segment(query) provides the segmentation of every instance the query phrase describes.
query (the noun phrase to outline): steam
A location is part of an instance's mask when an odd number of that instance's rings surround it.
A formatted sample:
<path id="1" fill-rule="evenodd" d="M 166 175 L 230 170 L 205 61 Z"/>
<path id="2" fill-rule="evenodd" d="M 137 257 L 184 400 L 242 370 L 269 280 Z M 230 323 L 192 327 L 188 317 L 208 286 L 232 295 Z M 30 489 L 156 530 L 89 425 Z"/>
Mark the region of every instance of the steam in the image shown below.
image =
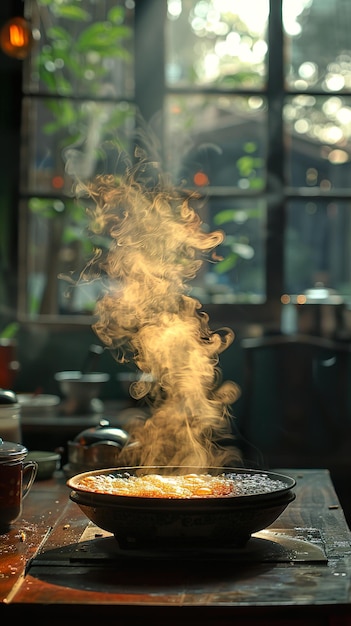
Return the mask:
<path id="1" fill-rule="evenodd" d="M 241 459 L 236 445 L 222 445 L 223 438 L 231 437 L 229 425 L 230 406 L 241 395 L 238 386 L 232 381 L 222 381 L 218 356 L 234 341 L 234 332 L 227 327 L 215 332 L 210 329 L 208 316 L 197 299 L 190 296 L 191 284 L 206 260 L 217 261 L 215 250 L 225 237 L 222 231 L 206 232 L 200 216 L 203 200 L 199 194 L 174 188 L 165 174 L 161 174 L 156 163 L 148 163 L 141 151 L 137 165 L 127 165 L 122 175 L 100 175 L 87 184 L 78 183 L 77 195 L 88 198 L 91 235 L 110 240 L 107 249 L 98 248 L 81 276 L 82 281 L 98 276 L 105 278 L 105 290 L 96 305 L 94 331 L 119 363 L 134 362 L 142 375 L 140 380 L 131 386 L 130 393 L 136 399 L 144 398 L 151 408 L 151 417 L 131 434 L 138 445 L 125 448 L 120 455 L 121 464 L 202 466 L 225 465 Z"/>

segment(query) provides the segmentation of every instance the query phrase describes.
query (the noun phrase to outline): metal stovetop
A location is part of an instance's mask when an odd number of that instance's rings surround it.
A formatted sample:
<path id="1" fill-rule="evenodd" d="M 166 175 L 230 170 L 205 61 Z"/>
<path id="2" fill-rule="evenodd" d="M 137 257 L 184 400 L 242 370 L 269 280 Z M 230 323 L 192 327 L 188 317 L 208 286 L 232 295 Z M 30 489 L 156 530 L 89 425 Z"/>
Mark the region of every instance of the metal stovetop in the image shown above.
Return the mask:
<path id="1" fill-rule="evenodd" d="M 302 562 L 306 563 L 321 562 L 327 563 L 327 559 L 322 538 L 319 530 L 312 528 L 274 529 L 266 529 L 254 534 L 244 547 L 240 548 L 227 547 L 223 548 L 183 549 L 178 547 L 174 550 L 167 550 L 163 548 L 148 550 L 147 548 L 121 549 L 118 544 L 118 540 L 110 533 L 101 529 L 90 522 L 85 529 L 69 558 L 71 562 L 97 563 L 101 562 L 112 563 L 122 559 L 135 560 L 141 559 L 145 560 L 198 560 L 205 559 L 238 561 L 249 563 L 271 562 L 282 563 L 293 563 Z"/>

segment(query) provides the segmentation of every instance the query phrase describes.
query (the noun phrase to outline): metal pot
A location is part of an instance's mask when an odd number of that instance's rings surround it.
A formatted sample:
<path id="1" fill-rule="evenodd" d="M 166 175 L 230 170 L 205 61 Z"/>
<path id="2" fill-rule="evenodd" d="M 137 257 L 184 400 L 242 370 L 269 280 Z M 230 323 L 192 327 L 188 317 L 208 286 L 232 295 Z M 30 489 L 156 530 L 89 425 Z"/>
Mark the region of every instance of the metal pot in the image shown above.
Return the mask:
<path id="1" fill-rule="evenodd" d="M 129 444 L 130 436 L 126 431 L 120 428 L 111 427 L 107 420 L 101 420 L 98 426 L 89 428 L 81 432 L 75 437 L 73 441 L 68 441 L 68 459 L 69 463 L 66 467 L 67 472 L 72 475 L 81 472 L 88 471 L 92 469 L 100 469 L 117 465 L 120 452 L 123 447 Z"/>

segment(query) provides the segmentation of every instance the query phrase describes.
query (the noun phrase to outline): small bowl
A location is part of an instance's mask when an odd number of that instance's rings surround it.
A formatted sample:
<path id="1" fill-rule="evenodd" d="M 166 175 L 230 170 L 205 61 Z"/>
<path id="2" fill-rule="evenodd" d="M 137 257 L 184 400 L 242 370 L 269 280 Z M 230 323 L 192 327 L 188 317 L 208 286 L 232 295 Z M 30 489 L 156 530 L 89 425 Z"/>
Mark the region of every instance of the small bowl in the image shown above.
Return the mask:
<path id="1" fill-rule="evenodd" d="M 50 451 L 29 451 L 26 456 L 26 460 L 32 460 L 37 462 L 38 466 L 36 480 L 42 480 L 51 478 L 56 470 L 60 469 L 61 460 L 61 456 L 59 453 Z"/>
<path id="2" fill-rule="evenodd" d="M 42 394 L 37 395 L 28 393 L 21 393 L 16 395 L 21 408 L 21 414 L 25 416 L 38 416 L 43 415 L 45 416 L 55 414 L 55 412 L 60 403 L 60 397 L 56 395 Z"/>
<path id="3" fill-rule="evenodd" d="M 57 373 L 53 376 L 59 385 L 60 390 L 65 399 L 63 408 L 65 413 L 72 414 L 95 413 L 103 410 L 103 404 L 99 398 L 101 388 L 104 383 L 108 382 L 110 378 L 109 374 L 102 372 L 95 372 L 83 373 L 79 371 L 62 371 Z"/>

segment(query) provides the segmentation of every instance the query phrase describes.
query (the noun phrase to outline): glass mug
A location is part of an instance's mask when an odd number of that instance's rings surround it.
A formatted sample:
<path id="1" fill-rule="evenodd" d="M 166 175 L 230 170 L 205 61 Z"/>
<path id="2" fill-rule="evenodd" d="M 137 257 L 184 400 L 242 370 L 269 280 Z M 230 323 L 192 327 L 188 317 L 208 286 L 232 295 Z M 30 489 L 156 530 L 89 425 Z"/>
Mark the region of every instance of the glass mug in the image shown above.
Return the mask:
<path id="1" fill-rule="evenodd" d="M 25 461 L 28 450 L 22 445 L 17 443 L 4 441 L 0 437 L 0 532 L 8 531 L 11 526 L 20 516 L 22 512 L 22 502 L 28 493 L 37 475 L 38 465 L 36 461 L 29 460 Z"/>

